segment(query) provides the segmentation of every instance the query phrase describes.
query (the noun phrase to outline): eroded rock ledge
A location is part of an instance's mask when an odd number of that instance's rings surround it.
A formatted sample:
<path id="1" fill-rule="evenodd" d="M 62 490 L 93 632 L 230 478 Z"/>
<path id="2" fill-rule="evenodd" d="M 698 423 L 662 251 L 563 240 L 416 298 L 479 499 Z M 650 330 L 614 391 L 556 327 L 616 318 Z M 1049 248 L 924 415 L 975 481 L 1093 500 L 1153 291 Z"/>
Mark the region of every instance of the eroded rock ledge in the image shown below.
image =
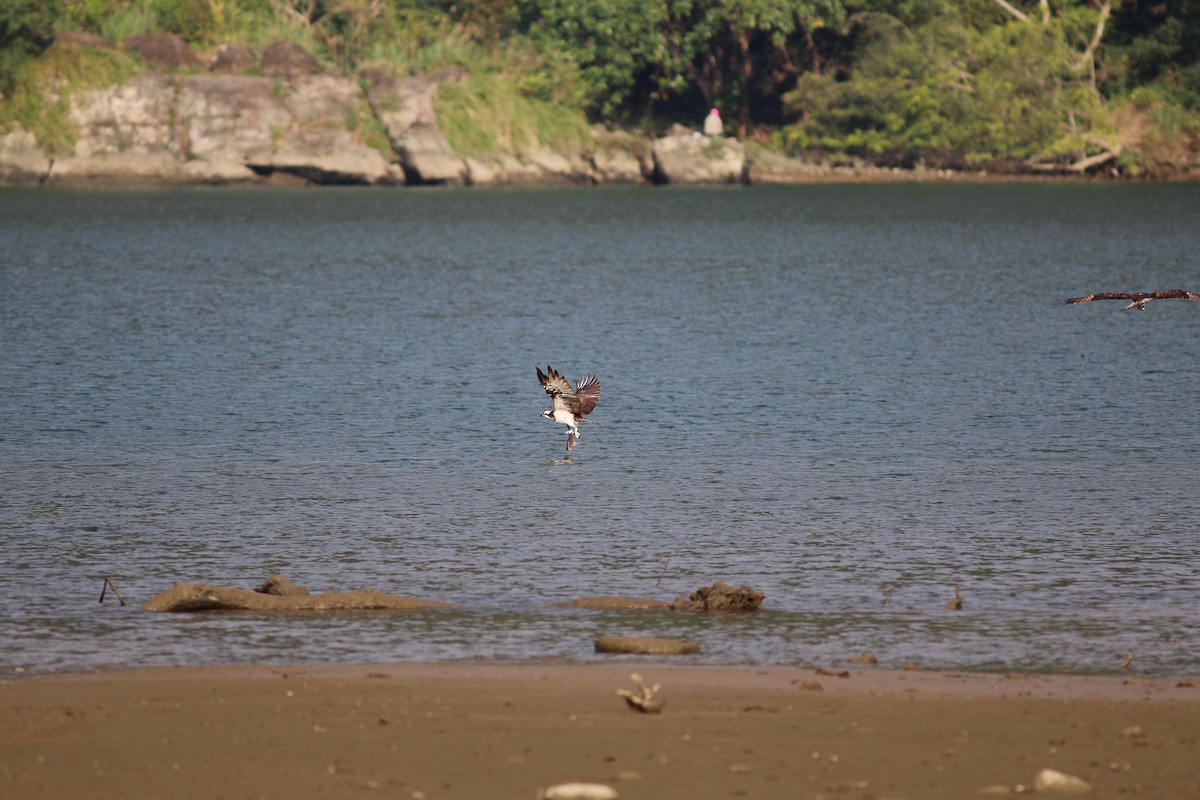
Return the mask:
<path id="1" fill-rule="evenodd" d="M 320 184 L 499 185 L 673 183 L 726 183 L 746 180 L 746 158 L 742 144 L 732 139 L 709 139 L 682 128 L 654 141 L 596 131 L 588 152 L 559 152 L 540 147 L 488 156 L 458 154 L 444 136 L 435 113 L 434 98 L 441 83 L 465 79 L 464 71 L 448 70 L 432 76 L 395 77 L 371 68 L 354 75 L 324 69 L 311 54 L 291 42 L 268 45 L 258 54 L 248 45 L 223 45 L 201 60 L 176 36 L 155 34 L 128 37 L 122 47 L 139 55 L 152 69 L 122 84 L 73 93 L 57 87 L 66 96 L 67 118 L 78 134 L 67 151 L 46 149 L 30 132 L 16 125 L 0 131 L 0 184 L 166 183 L 171 184 L 261 183 L 282 180 Z M 64 37 L 55 47 L 109 47 L 100 37 Z"/>

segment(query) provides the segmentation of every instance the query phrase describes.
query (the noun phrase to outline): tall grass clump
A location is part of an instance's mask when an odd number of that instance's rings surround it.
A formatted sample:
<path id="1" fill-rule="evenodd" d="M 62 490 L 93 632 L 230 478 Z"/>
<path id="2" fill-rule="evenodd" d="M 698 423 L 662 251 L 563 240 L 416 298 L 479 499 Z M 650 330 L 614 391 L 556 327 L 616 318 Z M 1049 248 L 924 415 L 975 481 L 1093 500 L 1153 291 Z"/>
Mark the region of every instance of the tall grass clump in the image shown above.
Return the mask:
<path id="1" fill-rule="evenodd" d="M 540 146 L 567 152 L 584 149 L 590 138 L 590 131 L 583 108 L 583 98 L 577 68 L 567 60 L 553 62 L 523 39 L 515 38 L 487 49 L 478 44 L 463 48 L 461 40 L 455 45 L 462 65 L 470 72 L 464 80 L 442 83 L 435 104 L 441 129 L 458 152 L 473 155 L 486 155 L 501 152 L 525 153 Z M 449 46 L 434 46 L 438 53 L 452 52 Z"/>

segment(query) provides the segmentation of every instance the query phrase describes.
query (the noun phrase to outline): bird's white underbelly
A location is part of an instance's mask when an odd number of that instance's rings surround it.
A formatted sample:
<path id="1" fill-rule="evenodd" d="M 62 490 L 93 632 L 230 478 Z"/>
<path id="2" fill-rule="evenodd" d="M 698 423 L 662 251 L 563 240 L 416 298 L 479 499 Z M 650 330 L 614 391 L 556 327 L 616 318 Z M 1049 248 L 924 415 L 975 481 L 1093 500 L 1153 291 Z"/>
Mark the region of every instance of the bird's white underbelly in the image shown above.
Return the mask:
<path id="1" fill-rule="evenodd" d="M 565 425 L 575 427 L 575 415 L 568 411 L 556 409 L 553 414 L 554 421 Z"/>

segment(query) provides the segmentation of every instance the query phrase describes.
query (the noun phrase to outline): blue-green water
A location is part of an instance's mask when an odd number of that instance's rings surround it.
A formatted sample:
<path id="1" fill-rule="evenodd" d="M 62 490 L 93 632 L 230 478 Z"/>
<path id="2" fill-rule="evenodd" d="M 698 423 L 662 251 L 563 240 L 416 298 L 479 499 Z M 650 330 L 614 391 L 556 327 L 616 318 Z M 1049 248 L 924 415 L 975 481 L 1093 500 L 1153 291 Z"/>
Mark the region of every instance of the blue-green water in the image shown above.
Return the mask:
<path id="1" fill-rule="evenodd" d="M 716 190 L 3 190 L 0 206 L 0 672 L 73 670 L 122 665 L 318 660 L 591 659 L 596 634 L 687 636 L 702 644 L 697 663 L 832 664 L 869 650 L 884 664 L 964 669 L 1114 669 L 1130 653 L 1135 667 L 1170 675 L 1200 670 L 1200 303 L 1165 301 L 1125 314 L 1115 302 L 1063 307 L 1055 300 L 1096 291 L 1200 288 L 1200 185 L 1017 185 L 760 187 Z M 135 606 L 179 579 L 252 587 L 274 572 L 315 590 L 368 588 L 462 602 L 464 610 L 404 614 L 160 615 Z M 674 598 L 718 579 L 766 592 L 765 612 L 733 618 L 559 610 L 549 603 L 592 594 Z M 538 416 L 548 405 L 533 371 L 543 365 L 599 375 L 604 393 L 577 450 L 565 461 L 563 430 Z M 108 575 L 131 605 L 96 601 Z M 961 583 L 964 610 L 944 609 Z"/>

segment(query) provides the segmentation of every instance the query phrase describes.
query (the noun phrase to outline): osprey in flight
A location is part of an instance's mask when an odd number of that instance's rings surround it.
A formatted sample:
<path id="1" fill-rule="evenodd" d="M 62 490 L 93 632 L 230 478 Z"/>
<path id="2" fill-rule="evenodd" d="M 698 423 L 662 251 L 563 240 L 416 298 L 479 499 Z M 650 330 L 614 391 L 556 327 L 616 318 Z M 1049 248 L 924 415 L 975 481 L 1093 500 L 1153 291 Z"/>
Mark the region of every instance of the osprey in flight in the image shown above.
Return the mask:
<path id="1" fill-rule="evenodd" d="M 584 375 L 573 390 L 568 380 L 548 365 L 546 373 L 535 367 L 538 378 L 546 393 L 552 399 L 553 408 L 542 412 L 542 416 L 548 419 L 568 426 L 567 451 L 571 451 L 580 435 L 577 423 L 582 421 L 593 422 L 585 417 L 596 407 L 600 393 L 600 384 L 594 375 Z"/>
<path id="2" fill-rule="evenodd" d="M 1123 293 L 1117 292 L 1101 293 L 1066 299 L 1061 304 L 1071 304 L 1114 299 L 1132 301 L 1120 310 L 1127 310 L 1132 309 L 1145 310 L 1146 303 L 1152 300 L 1169 299 L 1177 299 L 1200 300 L 1200 294 L 1178 289 L 1146 293 Z"/>

